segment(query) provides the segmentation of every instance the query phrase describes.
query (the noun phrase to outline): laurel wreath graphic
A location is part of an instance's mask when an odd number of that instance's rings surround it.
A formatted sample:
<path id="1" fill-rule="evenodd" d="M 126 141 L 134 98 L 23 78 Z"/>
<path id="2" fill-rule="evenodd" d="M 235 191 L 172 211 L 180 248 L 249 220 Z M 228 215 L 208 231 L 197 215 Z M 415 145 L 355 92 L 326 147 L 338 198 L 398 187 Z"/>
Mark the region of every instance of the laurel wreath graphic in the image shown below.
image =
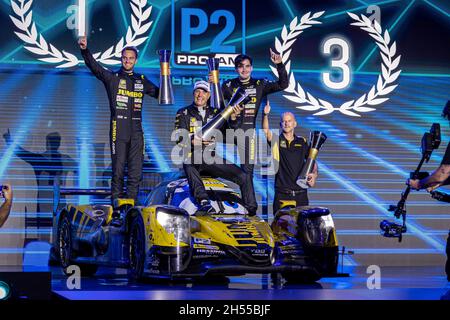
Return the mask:
<path id="1" fill-rule="evenodd" d="M 54 64 L 59 64 L 55 68 L 69 68 L 77 65 L 84 60 L 79 60 L 76 56 L 63 50 L 62 51 L 46 41 L 42 34 L 38 33 L 35 23 L 32 20 L 32 13 L 31 6 L 34 0 L 11 0 L 11 5 L 14 12 L 17 17 L 10 15 L 10 17 L 16 27 L 23 32 L 14 32 L 18 37 L 31 46 L 25 46 L 25 49 L 40 56 L 47 56 L 38 59 L 38 60 Z M 104 52 L 98 52 L 92 55 L 97 61 L 107 65 L 113 65 L 121 63 L 120 59 L 113 58 L 120 58 L 122 49 L 128 46 L 140 46 L 149 36 L 142 36 L 152 25 L 153 21 L 145 22 L 150 17 L 152 6 L 146 9 L 147 4 L 147 0 L 131 0 L 130 5 L 132 9 L 131 18 L 131 28 L 129 25 L 125 38 L 123 37 L 114 45 L 109 48 Z"/>
<path id="2" fill-rule="evenodd" d="M 377 45 L 380 49 L 380 54 L 382 58 L 381 67 L 381 73 L 378 77 L 376 85 L 373 85 L 369 92 L 364 94 L 357 99 L 352 100 L 345 102 L 338 107 L 334 107 L 330 102 L 317 98 L 304 90 L 300 84 L 296 81 L 294 73 L 290 72 L 291 62 L 289 58 L 292 50 L 291 48 L 301 33 L 306 29 L 316 24 L 322 24 L 317 19 L 323 15 L 324 11 L 312 14 L 309 12 L 302 16 L 299 22 L 296 16 L 290 23 L 288 30 L 285 24 L 281 34 L 281 41 L 275 36 L 275 47 L 281 56 L 289 77 L 289 87 L 283 91 L 290 93 L 282 96 L 293 102 L 300 104 L 296 108 L 308 111 L 318 111 L 313 115 L 325 115 L 337 111 L 349 116 L 360 117 L 360 113 L 369 112 L 377 109 L 364 105 L 376 106 L 390 99 L 386 96 L 398 86 L 392 83 L 399 77 L 401 70 L 395 71 L 399 66 L 401 55 L 396 56 L 396 45 L 395 41 L 390 45 L 391 39 L 387 29 L 383 32 L 381 27 L 377 21 L 372 22 L 369 18 L 362 14 L 360 17 L 353 13 L 347 12 L 350 17 L 357 22 L 350 24 L 356 26 L 365 31 L 375 40 Z M 278 77 L 278 72 L 274 67 L 270 66 L 273 73 Z"/>

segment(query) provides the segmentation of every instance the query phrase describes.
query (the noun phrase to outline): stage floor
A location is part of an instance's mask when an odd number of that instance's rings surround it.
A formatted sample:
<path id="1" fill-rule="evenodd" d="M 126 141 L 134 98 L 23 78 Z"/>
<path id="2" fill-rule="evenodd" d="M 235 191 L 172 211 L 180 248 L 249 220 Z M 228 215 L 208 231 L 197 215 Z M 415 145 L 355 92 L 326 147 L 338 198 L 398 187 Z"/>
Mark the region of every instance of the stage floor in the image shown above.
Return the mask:
<path id="1" fill-rule="evenodd" d="M 344 270 L 350 273 L 350 277 L 340 278 L 324 278 L 315 284 L 303 285 L 287 283 L 283 280 L 275 281 L 268 275 L 249 275 L 237 277 L 229 277 L 229 282 L 207 283 L 196 283 L 157 281 L 148 280 L 143 283 L 130 283 L 127 279 L 125 270 L 102 268 L 94 278 L 81 278 L 81 290 L 67 290 L 66 279 L 58 267 L 52 267 L 51 271 L 53 275 L 52 286 L 53 292 L 63 298 L 73 300 L 431 300 L 450 299 L 450 285 L 442 267 L 381 267 L 381 289 L 367 289 L 367 281 L 369 276 L 366 272 L 366 268 L 360 267 Z"/>

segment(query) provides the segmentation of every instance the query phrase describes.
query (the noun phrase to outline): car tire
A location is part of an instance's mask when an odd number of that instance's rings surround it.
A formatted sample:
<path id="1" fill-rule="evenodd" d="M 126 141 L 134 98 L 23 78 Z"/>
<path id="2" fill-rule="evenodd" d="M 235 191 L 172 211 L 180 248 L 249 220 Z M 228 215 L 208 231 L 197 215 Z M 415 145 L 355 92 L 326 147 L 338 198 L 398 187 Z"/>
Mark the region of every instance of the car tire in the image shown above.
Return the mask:
<path id="1" fill-rule="evenodd" d="M 145 263 L 145 237 L 144 224 L 142 219 L 140 215 L 136 215 L 132 220 L 130 225 L 129 238 L 129 271 L 128 273 L 130 280 L 137 281 L 143 278 Z"/>
<path id="2" fill-rule="evenodd" d="M 64 216 L 59 226 L 58 231 L 58 257 L 62 267 L 64 274 L 69 275 L 67 269 L 72 263 L 72 257 L 73 253 L 72 244 L 71 225 L 69 219 L 65 216 Z"/>
<path id="3" fill-rule="evenodd" d="M 98 269 L 98 265 L 92 264 L 79 264 L 73 262 L 74 251 L 72 247 L 72 242 L 71 225 L 69 219 L 65 216 L 64 216 L 60 225 L 58 235 L 58 257 L 60 261 L 64 274 L 69 275 L 73 275 L 73 272 L 70 272 L 69 267 L 73 265 L 77 265 L 80 269 L 80 276 L 92 276 L 96 273 Z"/>

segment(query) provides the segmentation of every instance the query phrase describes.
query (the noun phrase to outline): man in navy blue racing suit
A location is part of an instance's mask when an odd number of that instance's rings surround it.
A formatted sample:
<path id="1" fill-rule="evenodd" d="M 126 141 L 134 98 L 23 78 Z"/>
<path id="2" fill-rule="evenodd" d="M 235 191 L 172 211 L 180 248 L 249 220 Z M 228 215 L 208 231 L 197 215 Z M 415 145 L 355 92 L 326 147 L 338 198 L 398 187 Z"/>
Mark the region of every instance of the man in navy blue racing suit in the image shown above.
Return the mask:
<path id="1" fill-rule="evenodd" d="M 243 106 L 243 110 L 236 119 L 235 121 L 229 121 L 229 126 L 234 129 L 241 129 L 246 133 L 243 141 L 234 141 L 237 145 L 240 159 L 241 167 L 249 177 L 248 181 L 251 181 L 251 188 L 254 194 L 253 179 L 253 174 L 256 157 L 256 145 L 255 126 L 256 120 L 262 99 L 268 95 L 286 89 L 289 84 L 288 75 L 280 55 L 276 54 L 270 49 L 271 60 L 276 66 L 279 78 L 278 81 L 270 81 L 266 79 L 256 79 L 251 76 L 253 70 L 252 59 L 250 56 L 242 54 L 238 55 L 235 60 L 235 70 L 239 77 L 223 82 L 222 89 L 224 99 L 229 100 L 238 87 L 245 89 L 251 99 Z"/>
<path id="2" fill-rule="evenodd" d="M 103 82 L 107 92 L 111 112 L 110 135 L 110 142 L 112 162 L 112 179 L 111 184 L 112 202 L 118 198 L 131 198 L 137 200 L 139 184 L 141 180 L 144 155 L 144 142 L 142 126 L 142 107 L 144 93 L 157 99 L 160 89 L 143 75 L 134 73 L 134 68 L 138 55 L 137 49 L 133 47 L 125 47 L 122 51 L 122 66 L 118 71 L 114 72 L 105 69 L 96 61 L 87 47 L 86 36 L 79 39 L 80 50 L 86 65 L 97 78 Z M 124 173 L 126 164 L 128 168 L 127 193 L 123 195 Z"/>

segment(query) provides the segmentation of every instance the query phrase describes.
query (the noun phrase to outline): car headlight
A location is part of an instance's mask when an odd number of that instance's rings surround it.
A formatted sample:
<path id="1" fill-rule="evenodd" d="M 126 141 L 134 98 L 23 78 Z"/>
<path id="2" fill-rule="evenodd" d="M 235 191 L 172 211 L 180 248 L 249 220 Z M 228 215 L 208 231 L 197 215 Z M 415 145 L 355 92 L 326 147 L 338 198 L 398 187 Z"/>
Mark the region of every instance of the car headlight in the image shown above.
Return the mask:
<path id="1" fill-rule="evenodd" d="M 173 234 L 177 243 L 182 242 L 187 243 L 185 244 L 190 244 L 190 221 L 189 216 L 177 214 L 173 214 L 167 213 L 163 211 L 157 211 L 157 222 L 165 229 L 167 233 Z"/>

